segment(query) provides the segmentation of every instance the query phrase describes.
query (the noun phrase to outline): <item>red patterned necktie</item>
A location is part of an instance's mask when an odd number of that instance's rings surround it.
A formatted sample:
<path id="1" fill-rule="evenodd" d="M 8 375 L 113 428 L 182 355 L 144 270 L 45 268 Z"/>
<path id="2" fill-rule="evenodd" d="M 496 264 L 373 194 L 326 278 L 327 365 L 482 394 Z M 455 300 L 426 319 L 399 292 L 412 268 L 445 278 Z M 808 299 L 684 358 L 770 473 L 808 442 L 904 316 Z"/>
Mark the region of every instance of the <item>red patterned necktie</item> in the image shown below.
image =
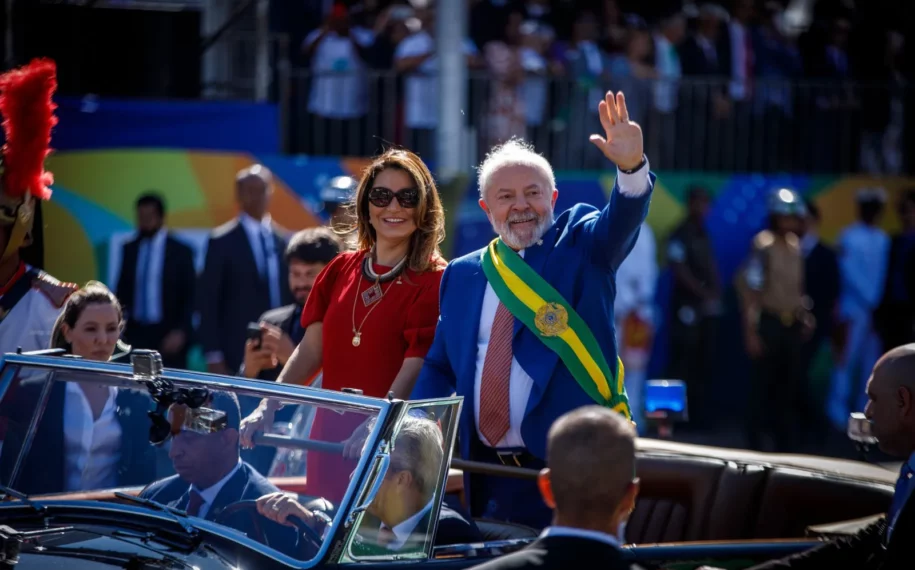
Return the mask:
<path id="1" fill-rule="evenodd" d="M 491 447 L 497 446 L 510 428 L 509 384 L 512 360 L 512 342 L 514 323 L 514 317 L 500 301 L 497 309 L 491 331 L 481 379 L 479 423 L 481 432 Z"/>
<path id="2" fill-rule="evenodd" d="M 199 516 L 200 509 L 204 502 L 202 495 L 195 490 L 191 489 L 189 492 L 189 499 L 186 511 L 188 515 L 193 516 Z"/>

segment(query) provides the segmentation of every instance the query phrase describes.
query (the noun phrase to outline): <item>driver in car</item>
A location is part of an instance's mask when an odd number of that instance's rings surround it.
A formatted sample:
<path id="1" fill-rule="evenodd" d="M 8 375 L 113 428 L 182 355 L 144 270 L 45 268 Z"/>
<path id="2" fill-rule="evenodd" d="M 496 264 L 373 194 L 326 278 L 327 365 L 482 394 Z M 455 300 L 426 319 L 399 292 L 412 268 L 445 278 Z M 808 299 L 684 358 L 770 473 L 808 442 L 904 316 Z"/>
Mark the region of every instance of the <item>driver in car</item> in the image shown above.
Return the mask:
<path id="1" fill-rule="evenodd" d="M 368 509 L 368 517 L 363 519 L 354 552 L 363 555 L 375 555 L 393 551 L 422 550 L 430 525 L 430 517 L 443 459 L 443 437 L 437 424 L 429 419 L 407 415 L 395 440 L 388 469 L 376 495 Z M 315 509 L 308 509 L 299 502 L 295 495 L 278 492 L 262 496 L 257 502 L 257 509 L 260 514 L 274 522 L 294 527 L 293 517 L 304 523 L 323 537 L 327 531 L 329 518 Z M 437 532 L 434 541 L 435 546 L 480 542 L 484 539 L 475 524 L 456 511 L 442 504 Z"/>
<path id="2" fill-rule="evenodd" d="M 288 529 L 259 516 L 253 507 L 246 512 L 229 507 L 242 501 L 252 501 L 266 494 L 277 492 L 278 488 L 240 458 L 238 431 L 240 420 L 239 404 L 235 395 L 228 392 L 213 392 L 203 407 L 192 409 L 179 405 L 170 407 L 168 420 L 172 429 L 169 457 L 177 474 L 150 484 L 140 492 L 140 497 L 186 511 L 188 515 L 219 523 L 239 531 L 258 541 L 290 555 L 295 554 L 295 535 Z"/>

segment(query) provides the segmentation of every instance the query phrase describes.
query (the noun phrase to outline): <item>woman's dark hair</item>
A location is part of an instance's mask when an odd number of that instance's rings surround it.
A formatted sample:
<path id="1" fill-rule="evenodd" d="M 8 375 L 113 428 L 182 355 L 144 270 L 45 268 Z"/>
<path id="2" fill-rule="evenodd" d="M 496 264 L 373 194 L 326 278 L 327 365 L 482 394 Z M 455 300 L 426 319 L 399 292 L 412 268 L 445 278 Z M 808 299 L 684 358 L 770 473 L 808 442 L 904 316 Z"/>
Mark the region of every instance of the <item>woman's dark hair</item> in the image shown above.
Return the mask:
<path id="1" fill-rule="evenodd" d="M 123 323 L 123 312 L 119 301 L 106 285 L 97 281 L 91 281 L 70 295 L 55 323 L 52 331 L 50 345 L 50 349 L 64 349 L 68 353 L 72 352 L 72 347 L 65 337 L 63 331 L 63 325 L 66 324 L 70 329 L 74 327 L 87 306 L 95 304 L 111 304 L 116 310 L 119 322 Z M 129 348 L 118 340 L 118 349 Z"/>

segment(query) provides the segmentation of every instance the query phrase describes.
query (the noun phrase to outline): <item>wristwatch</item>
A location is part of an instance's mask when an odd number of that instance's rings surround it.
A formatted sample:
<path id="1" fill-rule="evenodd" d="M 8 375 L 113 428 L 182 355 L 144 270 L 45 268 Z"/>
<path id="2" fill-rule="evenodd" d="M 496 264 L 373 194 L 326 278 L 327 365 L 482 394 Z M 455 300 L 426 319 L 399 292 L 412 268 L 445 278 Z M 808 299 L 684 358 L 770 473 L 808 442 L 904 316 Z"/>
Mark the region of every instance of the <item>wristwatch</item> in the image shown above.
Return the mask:
<path id="1" fill-rule="evenodd" d="M 648 160 L 647 159 L 647 155 L 643 154 L 642 159 L 639 164 L 635 167 L 631 169 L 626 170 L 618 168 L 619 171 L 624 174 L 632 174 L 636 172 L 647 164 Z"/>

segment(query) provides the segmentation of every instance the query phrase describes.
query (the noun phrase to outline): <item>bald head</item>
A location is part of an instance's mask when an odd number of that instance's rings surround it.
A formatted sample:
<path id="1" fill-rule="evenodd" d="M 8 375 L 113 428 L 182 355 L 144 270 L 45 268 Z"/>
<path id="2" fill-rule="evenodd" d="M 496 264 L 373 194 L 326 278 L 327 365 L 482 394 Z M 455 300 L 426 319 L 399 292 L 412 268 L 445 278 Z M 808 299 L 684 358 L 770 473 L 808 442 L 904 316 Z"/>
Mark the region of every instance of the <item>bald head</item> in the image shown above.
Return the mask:
<path id="1" fill-rule="evenodd" d="M 874 375 L 875 380 L 891 382 L 898 386 L 903 385 L 915 389 L 915 342 L 910 344 L 902 345 L 890 350 L 881 357 L 875 366 Z"/>
<path id="2" fill-rule="evenodd" d="M 868 402 L 865 409 L 865 414 L 872 423 L 872 429 L 879 442 L 880 448 L 886 453 L 899 457 L 906 457 L 915 451 L 915 343 L 897 347 L 884 354 L 878 361 L 868 382 L 867 389 Z"/>
<path id="3" fill-rule="evenodd" d="M 261 165 L 256 164 L 239 171 L 236 175 L 236 186 L 240 209 L 256 220 L 261 220 L 267 213 L 272 192 L 273 177 L 270 171 Z"/>
<path id="4" fill-rule="evenodd" d="M 617 412 L 601 406 L 586 406 L 565 414 L 554 423 L 548 434 L 547 453 L 547 462 L 550 472 L 550 483 L 557 513 L 563 516 L 583 521 L 594 521 L 610 517 L 627 494 L 634 478 L 635 466 L 635 445 L 636 433 L 631 423 Z"/>

